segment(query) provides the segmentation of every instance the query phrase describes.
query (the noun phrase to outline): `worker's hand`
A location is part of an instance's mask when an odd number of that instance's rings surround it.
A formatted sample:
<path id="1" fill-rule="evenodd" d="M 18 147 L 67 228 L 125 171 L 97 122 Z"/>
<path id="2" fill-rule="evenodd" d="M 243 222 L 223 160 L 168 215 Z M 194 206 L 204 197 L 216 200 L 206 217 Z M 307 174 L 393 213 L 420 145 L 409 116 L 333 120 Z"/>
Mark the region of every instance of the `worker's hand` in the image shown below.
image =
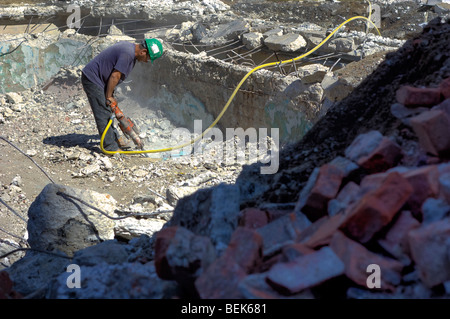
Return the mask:
<path id="1" fill-rule="evenodd" d="M 115 103 L 116 105 L 117 103 L 117 102 L 115 98 L 114 97 L 110 97 L 106 99 L 106 105 L 109 106 Z"/>

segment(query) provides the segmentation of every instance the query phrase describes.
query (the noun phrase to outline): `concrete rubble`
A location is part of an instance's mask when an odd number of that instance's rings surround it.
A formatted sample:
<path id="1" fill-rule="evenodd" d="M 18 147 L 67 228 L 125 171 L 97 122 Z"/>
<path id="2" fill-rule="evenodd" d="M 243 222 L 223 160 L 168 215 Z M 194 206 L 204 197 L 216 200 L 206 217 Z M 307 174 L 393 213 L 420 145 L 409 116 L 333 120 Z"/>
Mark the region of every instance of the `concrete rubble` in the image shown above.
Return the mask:
<path id="1" fill-rule="evenodd" d="M 252 146 L 218 162 L 216 155 L 241 143 L 238 137 L 214 143 L 212 138 L 202 140 L 191 153 L 180 151 L 158 156 L 139 157 L 105 156 L 98 148 L 99 141 L 79 79 L 83 62 L 102 48 L 125 38 L 117 28 L 91 47 L 79 66 L 61 67 L 61 60 L 46 68 L 52 76 L 36 73 L 31 80 L 25 76 L 0 95 L 0 125 L 4 131 L 3 136 L 22 149 L 29 158 L 44 165 L 53 180 L 49 182 L 30 161 L 26 171 L 0 172 L 0 197 L 27 221 L 10 226 L 17 236 L 0 237 L 0 266 L 0 298 L 94 299 L 171 298 L 234 299 L 392 299 L 450 299 L 450 236 L 450 66 L 448 52 L 450 22 L 437 18 L 413 39 L 386 38 L 345 30 L 323 48 L 325 53 L 342 53 L 363 59 L 333 69 L 320 63 L 299 66 L 295 76 L 262 71 L 251 80 L 252 91 L 271 90 L 280 94 L 275 101 L 291 97 L 289 106 L 303 111 L 309 122 L 297 141 L 286 148 L 279 145 L 271 152 L 280 152 L 280 171 L 272 175 L 260 175 L 261 161 L 238 162 L 236 158 L 245 158 Z M 167 42 L 193 41 L 214 47 L 237 39 L 250 50 L 263 46 L 283 54 L 298 52 L 330 32 L 317 21 L 294 27 L 250 17 L 243 19 L 221 1 L 206 1 L 167 2 L 156 12 L 150 10 L 158 4 L 149 1 L 148 7 L 132 4 L 124 6 L 121 17 L 139 16 L 161 23 L 176 12 L 178 18 L 190 17 L 203 23 L 184 21 L 162 36 Z M 118 91 L 119 101 L 136 121 L 147 144 L 157 147 L 173 144 L 171 133 L 178 123 L 160 108 L 130 107 L 139 102 L 134 96 L 146 100 L 146 86 L 123 85 Z M 228 70 L 234 80 L 252 68 L 228 64 L 205 53 L 186 54 L 168 45 L 164 65 L 168 73 L 188 78 L 188 70 L 196 65 Z M 67 52 L 74 48 L 82 48 L 93 37 L 68 31 L 27 40 L 32 52 L 40 46 L 46 56 L 56 54 L 55 47 Z M 28 161 L 1 140 L 1 150 L 9 150 L 5 160 L 13 171 L 19 161 Z M 68 286 L 69 266 L 80 266 L 81 289 Z M 217 81 L 226 88 L 230 86 L 220 71 L 208 73 L 202 83 Z M 118 16 L 113 7 L 98 5 L 93 12 L 94 16 Z M 195 91 L 192 83 L 167 83 L 161 92 L 184 86 L 187 92 Z M 197 114 L 211 121 L 214 110 L 200 107 Z M 23 7 L 7 13 L 21 20 L 29 9 Z M 420 72 L 402 65 L 408 57 L 417 62 Z M 156 104 L 175 100 L 170 93 L 150 101 Z M 242 123 L 233 122 L 240 111 L 227 118 L 225 126 L 235 127 Z M 392 79 L 390 91 L 380 84 L 377 77 Z M 187 105 L 196 99 L 184 94 L 180 99 Z M 0 205 L 0 211 L 18 221 L 11 211 Z M 166 75 L 159 73 L 153 83 L 163 84 Z M 87 0 L 75 2 L 87 7 L 95 2 Z M 380 103 L 369 108 L 376 95 Z M 27 181 L 32 175 L 36 185 L 30 186 Z M 299 104 L 307 96 L 309 105 Z M 143 73 L 136 73 L 132 80 L 138 79 Z M 366 104 L 364 111 L 356 100 Z M 342 127 L 338 134 L 333 126 Z M 29 59 L 26 53 L 18 58 Z"/>

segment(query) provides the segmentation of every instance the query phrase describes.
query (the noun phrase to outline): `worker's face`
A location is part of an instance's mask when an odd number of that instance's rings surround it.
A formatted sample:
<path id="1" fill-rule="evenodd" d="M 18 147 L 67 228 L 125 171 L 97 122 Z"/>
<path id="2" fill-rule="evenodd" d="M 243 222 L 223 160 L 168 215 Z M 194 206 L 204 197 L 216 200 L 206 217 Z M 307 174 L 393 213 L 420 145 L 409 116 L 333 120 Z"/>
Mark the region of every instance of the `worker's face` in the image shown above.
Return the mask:
<path id="1" fill-rule="evenodd" d="M 146 49 L 142 49 L 140 50 L 139 51 L 137 56 L 137 60 L 141 62 L 147 63 L 149 61 L 149 57 Z"/>

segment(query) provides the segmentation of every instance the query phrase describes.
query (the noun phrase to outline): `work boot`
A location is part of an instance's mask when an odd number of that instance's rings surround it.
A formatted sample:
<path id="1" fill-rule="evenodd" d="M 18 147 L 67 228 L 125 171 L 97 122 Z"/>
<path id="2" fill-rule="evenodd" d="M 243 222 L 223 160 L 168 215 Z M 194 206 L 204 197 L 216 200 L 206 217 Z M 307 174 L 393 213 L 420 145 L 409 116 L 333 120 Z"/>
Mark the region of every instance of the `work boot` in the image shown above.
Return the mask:
<path id="1" fill-rule="evenodd" d="M 131 141 L 125 140 L 125 138 L 123 137 L 119 137 L 116 141 L 120 149 L 125 150 L 123 149 L 128 149 L 132 147 Z"/>

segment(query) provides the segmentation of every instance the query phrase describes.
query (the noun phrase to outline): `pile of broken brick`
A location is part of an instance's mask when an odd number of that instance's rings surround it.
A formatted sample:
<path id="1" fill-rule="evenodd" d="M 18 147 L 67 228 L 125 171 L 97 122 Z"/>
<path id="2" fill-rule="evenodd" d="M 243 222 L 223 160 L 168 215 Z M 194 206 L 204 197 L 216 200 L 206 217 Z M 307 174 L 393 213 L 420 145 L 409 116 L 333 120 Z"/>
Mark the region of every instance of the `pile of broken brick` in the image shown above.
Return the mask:
<path id="1" fill-rule="evenodd" d="M 404 85 L 397 92 L 397 103 L 390 108 L 415 134 L 415 144 L 424 155 L 412 166 L 405 165 L 406 152 L 392 137 L 383 136 L 379 131 L 370 131 L 360 135 L 345 149 L 345 154 L 315 169 L 300 194 L 298 202 L 290 209 L 275 209 L 247 208 L 241 211 L 239 222 L 224 252 L 217 257 L 209 238 L 193 234 L 181 226 L 173 226 L 162 229 L 156 237 L 155 264 L 159 278 L 177 281 L 189 295 L 204 298 L 320 298 L 320 287 L 344 286 L 344 298 L 366 298 L 364 294 L 349 294 L 350 289 L 380 293 L 382 297 L 393 296 L 411 298 L 424 297 L 417 294 L 418 286 L 429 292 L 425 297 L 432 297 L 437 291 L 446 296 L 450 295 L 450 167 L 448 160 L 450 151 L 450 77 L 437 88 L 418 88 Z M 185 257 L 172 253 L 177 245 L 185 247 Z"/>

